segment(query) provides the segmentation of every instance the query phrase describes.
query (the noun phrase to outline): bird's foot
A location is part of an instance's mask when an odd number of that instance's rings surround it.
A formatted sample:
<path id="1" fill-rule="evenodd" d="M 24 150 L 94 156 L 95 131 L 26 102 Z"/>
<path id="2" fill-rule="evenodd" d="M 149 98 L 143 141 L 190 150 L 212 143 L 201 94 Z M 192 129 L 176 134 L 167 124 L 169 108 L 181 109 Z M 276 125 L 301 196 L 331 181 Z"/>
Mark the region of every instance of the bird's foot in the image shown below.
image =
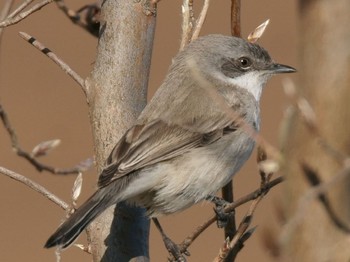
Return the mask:
<path id="1" fill-rule="evenodd" d="M 175 243 L 166 235 L 161 226 L 157 218 L 152 218 L 153 221 L 155 225 L 161 234 L 164 244 L 169 253 L 172 255 L 173 259 L 169 260 L 170 261 L 181 262 L 185 262 L 187 261 L 184 255 L 189 256 L 190 256 L 190 253 L 186 250 L 183 251 L 181 247 Z"/>
<path id="2" fill-rule="evenodd" d="M 219 228 L 223 228 L 226 227 L 232 216 L 234 216 L 235 212 L 234 211 L 228 212 L 225 211 L 225 207 L 231 202 L 228 202 L 222 198 L 215 196 L 210 196 L 206 199 L 209 200 L 215 204 L 214 211 L 216 215 L 217 219 L 217 225 Z"/>
<path id="3" fill-rule="evenodd" d="M 169 260 L 171 261 L 180 262 L 185 262 L 187 261 L 185 255 L 188 256 L 190 255 L 188 251 L 186 249 L 183 253 L 181 250 L 181 247 L 177 244 L 172 241 L 171 239 L 166 236 L 163 236 L 163 241 L 169 253 L 173 256 L 173 260 Z"/>

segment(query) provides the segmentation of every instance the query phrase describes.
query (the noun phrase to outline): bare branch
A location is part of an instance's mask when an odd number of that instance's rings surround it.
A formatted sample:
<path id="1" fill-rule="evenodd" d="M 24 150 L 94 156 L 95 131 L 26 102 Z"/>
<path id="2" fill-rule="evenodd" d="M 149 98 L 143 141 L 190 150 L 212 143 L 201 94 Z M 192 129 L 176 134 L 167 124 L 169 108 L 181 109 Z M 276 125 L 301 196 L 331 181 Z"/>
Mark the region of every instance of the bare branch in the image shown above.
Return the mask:
<path id="1" fill-rule="evenodd" d="M 191 40 L 192 41 L 198 38 L 200 32 L 205 20 L 209 6 L 210 2 L 210 0 L 205 0 L 201 11 L 199 16 L 197 20 L 196 21 L 195 26 Z"/>
<path id="2" fill-rule="evenodd" d="M 292 232 L 299 226 L 305 217 L 306 212 L 309 210 L 310 202 L 318 198 L 326 193 L 330 188 L 335 186 L 335 185 L 349 176 L 350 176 L 350 159 L 344 163 L 343 168 L 328 181 L 322 183 L 307 190 L 302 197 L 299 198 L 297 207 L 295 212 L 293 216 L 289 219 L 287 224 L 284 226 L 279 239 L 280 243 L 283 244 L 288 242 Z M 348 228 L 344 231 L 348 232 Z"/>
<path id="3" fill-rule="evenodd" d="M 241 243 L 241 239 L 247 231 L 252 221 L 253 215 L 259 203 L 262 200 L 263 196 L 262 194 L 261 196 L 253 201 L 249 209 L 249 210 L 239 225 L 236 233 L 232 240 L 226 245 L 225 244 L 225 249 L 221 248 L 218 255 L 214 260 L 216 262 L 221 262 L 225 260 L 225 259 L 228 255 L 235 247 Z M 241 248 L 241 247 L 237 249 L 237 253 Z"/>
<path id="4" fill-rule="evenodd" d="M 244 217 L 239 225 L 237 230 L 234 236 L 230 242 L 226 241 L 225 245 L 219 250 L 219 254 L 217 256 L 214 260 L 216 262 L 223 262 L 229 256 L 233 257 L 233 258 L 237 256 L 238 252 L 243 248 L 243 244 L 254 232 L 255 228 L 248 230 L 249 226 L 250 226 L 252 221 L 253 215 L 257 207 L 261 200 L 262 200 L 269 190 L 269 181 L 272 176 L 272 173 L 266 173 L 262 170 L 260 170 L 261 183 L 260 188 L 260 193 L 258 197 L 253 200 L 246 215 Z M 266 160 L 267 158 L 265 151 L 261 148 L 259 148 L 258 153 L 257 161 L 259 163 Z"/>
<path id="5" fill-rule="evenodd" d="M 75 167 L 67 169 L 61 169 L 45 165 L 36 160 L 36 158 L 32 156 L 33 155 L 25 151 L 20 147 L 16 133 L 10 122 L 6 112 L 5 111 L 3 107 L 0 102 L 0 118 L 6 130 L 10 137 L 11 141 L 12 148 L 14 149 L 18 156 L 22 157 L 28 160 L 37 170 L 41 172 L 43 171 L 47 171 L 53 174 L 77 174 L 80 172 L 86 171 L 87 170 L 87 166 L 88 165 L 84 164 L 87 160 L 85 160 L 85 162 L 80 163 Z M 89 160 L 91 166 L 93 161 Z"/>
<path id="6" fill-rule="evenodd" d="M 54 1 L 55 0 L 45 0 L 35 5 L 31 8 L 28 10 L 21 13 L 20 13 L 14 17 L 10 17 L 8 18 L 4 21 L 0 23 L 0 28 L 6 27 L 11 25 L 16 24 L 30 15 L 35 12 L 40 10 L 40 9 Z M 30 1 L 26 1 L 24 4 L 20 6 L 23 9 L 28 5 L 31 3 L 26 3 Z M 27 5 L 25 6 L 24 5 L 25 3 Z M 15 12 L 17 11 L 16 9 Z"/>
<path id="7" fill-rule="evenodd" d="M 184 50 L 183 49 L 188 43 L 190 43 L 192 34 L 194 20 L 193 11 L 193 0 L 183 0 L 182 9 L 182 35 L 181 39 L 180 50 Z"/>
<path id="8" fill-rule="evenodd" d="M 321 203 L 325 209 L 329 217 L 338 228 L 346 233 L 350 233 L 350 229 L 337 215 L 332 206 L 326 193 L 320 192 L 318 196 L 318 198 Z M 313 187 L 320 186 L 323 182 L 320 177 L 318 173 L 306 163 L 301 163 L 301 166 L 309 184 Z"/>
<path id="9" fill-rule="evenodd" d="M 8 15 L 14 2 L 14 0 L 7 0 L 5 3 L 5 4 L 2 9 L 0 15 L 0 21 L 3 21 Z M 3 28 L 0 28 L 0 41 L 1 41 L 3 30 Z"/>
<path id="10" fill-rule="evenodd" d="M 241 11 L 241 0 L 231 0 L 231 34 L 234 36 L 241 37 L 241 23 L 240 19 Z"/>
<path id="11" fill-rule="evenodd" d="M 302 118 L 302 120 L 305 125 L 309 130 L 318 140 L 319 144 L 325 152 L 335 160 L 342 165 L 347 160 L 347 156 L 332 146 L 321 133 L 317 120 L 316 114 L 314 110 L 308 101 L 302 96 L 298 95 L 294 83 L 290 79 L 286 78 L 283 83 L 284 92 L 292 101 L 292 106 L 294 110 L 295 108 Z"/>
<path id="12" fill-rule="evenodd" d="M 99 28 L 100 24 L 99 21 L 100 11 L 100 7 L 96 4 L 85 5 L 77 11 L 75 11 L 71 9 L 67 6 L 63 0 L 55 0 L 56 3 L 59 9 L 75 24 L 92 34 L 93 36 L 98 37 L 99 33 Z M 83 20 L 81 17 L 83 14 Z"/>
<path id="13" fill-rule="evenodd" d="M 32 3 L 35 0 L 26 0 L 9 15 L 8 15 L 7 19 L 10 18 L 12 18 L 19 14 L 19 13 Z M 0 20 L 3 21 L 3 20 L 4 19 Z"/>
<path id="14" fill-rule="evenodd" d="M 228 205 L 224 209 L 226 213 L 231 212 L 238 207 L 250 201 L 254 200 L 258 198 L 262 195 L 266 194 L 266 191 L 274 187 L 282 182 L 283 182 L 283 177 L 278 177 L 270 182 L 266 183 L 264 187 L 264 189 L 260 188 L 236 200 L 235 202 Z M 212 216 L 199 226 L 188 236 L 184 239 L 180 245 L 181 249 L 181 252 L 183 252 L 187 250 L 187 249 L 201 233 L 205 231 L 208 227 L 216 221 L 216 216 Z"/>
<path id="15" fill-rule="evenodd" d="M 39 50 L 48 57 L 55 63 L 66 73 L 78 83 L 81 87 L 85 95 L 86 95 L 86 89 L 85 84 L 83 78 L 78 75 L 73 69 L 54 53 L 49 49 L 47 48 L 40 42 L 33 37 L 28 34 L 24 32 L 19 32 L 20 36 L 28 42 Z"/>
<path id="16" fill-rule="evenodd" d="M 70 206 L 58 197 L 52 193 L 42 186 L 24 176 L 7 169 L 3 167 L 0 167 L 0 173 L 1 173 L 11 178 L 24 184 L 30 188 L 44 196 L 51 201 L 57 205 L 65 210 L 69 210 Z"/>

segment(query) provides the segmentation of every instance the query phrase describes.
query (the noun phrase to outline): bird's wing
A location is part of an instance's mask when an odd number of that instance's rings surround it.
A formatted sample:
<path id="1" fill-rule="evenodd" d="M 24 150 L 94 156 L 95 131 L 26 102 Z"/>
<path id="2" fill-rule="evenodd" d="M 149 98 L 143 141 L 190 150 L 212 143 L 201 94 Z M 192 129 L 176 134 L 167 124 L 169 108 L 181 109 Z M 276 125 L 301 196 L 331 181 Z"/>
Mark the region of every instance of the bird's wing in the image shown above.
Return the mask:
<path id="1" fill-rule="evenodd" d="M 192 148 L 199 147 L 213 142 L 219 139 L 225 134 L 236 130 L 235 124 L 226 116 L 222 114 L 221 120 L 211 121 L 207 121 L 205 126 L 201 125 L 195 130 L 177 125 L 168 124 L 162 120 L 155 120 L 145 124 L 136 125 L 129 129 L 124 136 L 120 139 L 107 160 L 107 165 L 99 177 L 98 186 L 103 187 L 109 184 L 109 183 L 126 175 L 132 171 L 166 160 L 170 159 L 183 154 Z M 213 124 L 207 124 L 208 122 Z"/>

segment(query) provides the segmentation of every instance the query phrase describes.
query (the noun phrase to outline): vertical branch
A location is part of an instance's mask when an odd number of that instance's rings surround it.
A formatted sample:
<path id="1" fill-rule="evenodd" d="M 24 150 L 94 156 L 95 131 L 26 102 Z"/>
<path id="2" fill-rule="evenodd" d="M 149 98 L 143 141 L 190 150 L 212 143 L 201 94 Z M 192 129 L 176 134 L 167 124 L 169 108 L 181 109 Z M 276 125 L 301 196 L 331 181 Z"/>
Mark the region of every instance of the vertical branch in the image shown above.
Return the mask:
<path id="1" fill-rule="evenodd" d="M 241 35 L 241 23 L 240 19 L 241 11 L 241 0 L 231 0 L 231 34 L 234 36 L 240 37 Z"/>
<path id="2" fill-rule="evenodd" d="M 193 28 L 194 19 L 193 10 L 193 0 L 183 0 L 182 9 L 182 34 L 180 46 L 180 50 L 182 50 L 191 40 Z"/>
<path id="3" fill-rule="evenodd" d="M 196 21 L 195 27 L 191 40 L 192 41 L 198 38 L 200 31 L 203 25 L 206 18 L 206 17 L 210 2 L 210 0 L 205 0 L 203 4 L 203 6 L 198 18 Z"/>
<path id="4" fill-rule="evenodd" d="M 90 117 L 92 127 L 96 160 L 98 171 L 102 170 L 105 160 L 113 147 L 128 127 L 130 127 L 146 104 L 147 87 L 155 27 L 154 5 L 149 1 L 144 0 L 136 1 L 114 0 L 107 0 L 102 3 L 101 11 L 100 34 L 96 60 L 91 75 L 87 78 L 86 83 Z M 148 254 L 149 221 L 146 217 L 143 209 L 127 206 L 121 203 L 114 214 L 112 207 L 96 219 L 88 228 L 88 236 L 94 261 L 129 261 L 138 258 L 147 260 Z"/>
<path id="5" fill-rule="evenodd" d="M 231 0 L 231 31 L 232 35 L 236 36 L 240 36 L 241 35 L 240 14 L 240 0 Z M 225 239 L 229 238 L 230 240 L 235 235 L 236 231 L 236 225 L 235 216 L 232 216 L 230 220 L 225 228 Z M 233 187 L 233 181 L 229 182 L 226 186 L 222 188 L 222 196 L 225 200 L 229 202 L 233 202 L 234 200 Z M 228 256 L 225 258 L 225 262 L 235 261 L 235 254 L 231 251 Z"/>

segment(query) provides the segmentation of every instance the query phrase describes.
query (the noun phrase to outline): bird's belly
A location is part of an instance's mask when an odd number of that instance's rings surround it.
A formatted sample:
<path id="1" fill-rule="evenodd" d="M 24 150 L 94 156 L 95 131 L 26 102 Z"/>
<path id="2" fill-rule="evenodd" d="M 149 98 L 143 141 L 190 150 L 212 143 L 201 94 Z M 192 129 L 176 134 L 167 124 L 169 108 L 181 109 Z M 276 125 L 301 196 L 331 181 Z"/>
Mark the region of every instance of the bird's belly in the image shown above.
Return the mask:
<path id="1" fill-rule="evenodd" d="M 143 204 L 148 208 L 151 216 L 155 216 L 172 213 L 182 210 L 204 199 L 209 195 L 214 195 L 218 190 L 229 182 L 234 174 L 239 170 L 249 157 L 254 147 L 254 143 L 247 135 L 240 133 L 237 141 L 237 134 L 233 135 L 228 135 L 216 142 L 208 146 L 194 149 L 180 157 L 157 165 L 149 175 L 159 179 L 156 187 L 153 187 L 151 195 L 149 192 L 143 195 L 145 200 Z"/>

